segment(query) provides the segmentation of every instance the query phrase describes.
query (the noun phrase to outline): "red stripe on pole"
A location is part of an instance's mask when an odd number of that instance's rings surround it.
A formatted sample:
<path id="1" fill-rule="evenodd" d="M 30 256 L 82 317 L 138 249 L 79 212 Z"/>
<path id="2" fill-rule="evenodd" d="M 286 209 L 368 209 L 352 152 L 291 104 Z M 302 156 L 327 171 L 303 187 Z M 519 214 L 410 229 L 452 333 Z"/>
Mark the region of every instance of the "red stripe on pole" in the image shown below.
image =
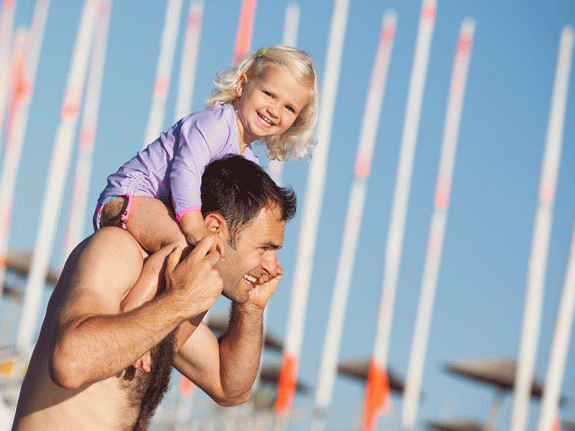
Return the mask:
<path id="1" fill-rule="evenodd" d="M 79 147 L 83 149 L 89 149 L 94 146 L 93 145 L 95 140 L 95 131 L 93 127 L 91 126 L 85 126 L 81 131 L 78 143 Z"/>
<path id="2" fill-rule="evenodd" d="M 11 224 L 11 220 L 13 212 L 13 205 L 14 204 L 10 203 L 8 205 L 6 219 L 4 225 L 5 226 L 0 226 L 0 229 L 2 229 L 2 234 L 6 237 L 10 229 Z M 2 267 L 2 264 L 0 264 L 0 267 Z M 5 261 L 4 264 L 5 266 Z"/>
<path id="3" fill-rule="evenodd" d="M 447 177 L 442 177 L 438 179 L 436 192 L 434 202 L 435 208 L 443 208 L 448 206 L 450 199 L 450 192 L 451 178 Z"/>
<path id="4" fill-rule="evenodd" d="M 11 66 L 10 75 L 10 98 L 8 122 L 9 128 L 13 127 L 12 123 L 16 110 L 25 98 L 31 94 L 32 89 L 32 85 L 26 76 L 26 59 L 23 51 L 14 53 L 14 58 Z M 11 140 L 8 140 L 7 145 L 11 145 Z"/>
<path id="5" fill-rule="evenodd" d="M 395 32 L 395 28 L 391 27 L 384 27 L 381 32 L 380 37 L 380 39 L 383 43 L 388 44 L 392 42 L 394 38 Z"/>
<path id="6" fill-rule="evenodd" d="M 31 93 L 31 83 L 26 79 L 25 74 L 25 62 L 24 58 L 20 58 L 16 68 L 13 84 L 14 83 L 11 105 L 15 107 L 23 98 Z"/>
<path id="7" fill-rule="evenodd" d="M 426 20 L 427 21 L 432 21 L 435 19 L 436 13 L 436 8 L 435 4 L 426 4 L 422 9 L 422 19 Z"/>
<path id="8" fill-rule="evenodd" d="M 543 203 L 551 203 L 554 201 L 555 195 L 555 187 L 548 185 L 542 185 L 539 192 L 539 198 L 542 204 Z"/>
<path id="9" fill-rule="evenodd" d="M 278 381 L 278 391 L 275 409 L 277 414 L 281 416 L 287 415 L 291 409 L 293 398 L 297 384 L 297 377 L 298 359 L 286 353 L 283 357 L 282 364 Z"/>
<path id="10" fill-rule="evenodd" d="M 156 95 L 162 95 L 166 94 L 169 88 L 169 79 L 164 76 L 159 76 L 156 80 L 154 87 L 154 90 L 153 90 Z"/>
<path id="11" fill-rule="evenodd" d="M 252 36 L 253 25 L 255 13 L 256 0 L 243 0 L 241 8 L 235 47 L 234 50 L 234 59 L 233 64 L 236 65 L 247 55 L 250 48 Z"/>
<path id="12" fill-rule="evenodd" d="M 370 362 L 367 379 L 366 388 L 364 410 L 362 425 L 362 431 L 370 431 L 374 430 L 376 425 L 378 416 L 384 413 L 389 409 L 390 403 L 390 388 L 387 374 L 383 365 L 377 363 L 372 359 Z"/>
<path id="13" fill-rule="evenodd" d="M 459 40 L 456 52 L 456 55 L 465 55 L 469 53 L 471 49 L 472 41 L 470 37 L 462 36 Z"/>
<path id="14" fill-rule="evenodd" d="M 360 154 L 356 161 L 355 168 L 355 173 L 356 177 L 361 178 L 365 178 L 369 175 L 371 168 L 371 159 L 370 155 Z"/>
<path id="15" fill-rule="evenodd" d="M 202 15 L 198 13 L 193 13 L 188 16 L 187 26 L 190 28 L 196 28 L 200 26 L 202 22 Z"/>
<path id="16" fill-rule="evenodd" d="M 80 107 L 82 95 L 82 89 L 75 87 L 70 87 L 67 92 L 66 99 L 61 112 L 62 119 L 70 121 L 76 119 L 77 116 L 80 110 Z"/>

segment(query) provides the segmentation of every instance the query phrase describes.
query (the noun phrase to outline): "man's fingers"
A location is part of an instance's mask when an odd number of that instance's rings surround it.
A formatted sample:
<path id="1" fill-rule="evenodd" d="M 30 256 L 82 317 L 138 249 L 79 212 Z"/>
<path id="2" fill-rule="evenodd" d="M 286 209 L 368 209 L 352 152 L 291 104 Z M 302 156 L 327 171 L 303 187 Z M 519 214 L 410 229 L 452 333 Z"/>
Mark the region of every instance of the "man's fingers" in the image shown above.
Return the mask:
<path id="1" fill-rule="evenodd" d="M 221 259 L 221 254 L 215 249 L 213 249 L 207 254 L 206 259 L 210 262 L 210 266 L 214 266 L 216 262 L 220 261 Z"/>
<path id="2" fill-rule="evenodd" d="M 176 246 L 168 256 L 166 263 L 166 271 L 173 271 L 179 262 L 181 257 L 182 252 L 182 248 L 178 246 Z"/>
<path id="3" fill-rule="evenodd" d="M 209 251 L 214 247 L 215 243 L 215 239 L 210 236 L 205 236 L 197 243 L 190 255 L 197 256 L 199 261 L 201 259 L 208 254 Z"/>
<path id="4" fill-rule="evenodd" d="M 225 256 L 225 247 L 223 242 L 221 239 L 217 242 L 216 247 L 216 248 L 220 255 L 220 259 L 223 260 Z"/>

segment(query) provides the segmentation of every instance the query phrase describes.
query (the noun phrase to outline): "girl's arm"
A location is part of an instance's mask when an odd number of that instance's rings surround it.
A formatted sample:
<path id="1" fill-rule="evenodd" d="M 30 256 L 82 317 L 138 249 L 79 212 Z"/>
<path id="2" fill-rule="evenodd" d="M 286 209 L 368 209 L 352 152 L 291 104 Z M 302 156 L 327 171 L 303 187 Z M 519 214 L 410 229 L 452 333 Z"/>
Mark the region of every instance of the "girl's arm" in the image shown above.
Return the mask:
<path id="1" fill-rule="evenodd" d="M 225 246 L 218 233 L 208 230 L 204 222 L 204 219 L 200 211 L 189 211 L 183 215 L 179 222 L 181 228 L 185 235 L 188 242 L 193 245 L 197 244 L 201 239 L 207 236 L 212 236 L 216 244 L 216 249 L 220 254 L 222 260 L 225 256 Z"/>

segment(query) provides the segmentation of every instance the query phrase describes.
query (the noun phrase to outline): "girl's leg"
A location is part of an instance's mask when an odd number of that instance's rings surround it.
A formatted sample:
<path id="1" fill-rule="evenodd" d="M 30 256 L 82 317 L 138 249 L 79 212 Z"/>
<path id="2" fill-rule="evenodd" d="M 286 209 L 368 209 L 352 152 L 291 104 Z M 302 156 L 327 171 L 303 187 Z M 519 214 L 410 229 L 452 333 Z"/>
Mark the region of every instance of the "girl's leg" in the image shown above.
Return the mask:
<path id="1" fill-rule="evenodd" d="M 101 226 L 111 225 L 125 228 L 132 234 L 143 248 L 152 253 L 170 244 L 185 244 L 186 240 L 174 215 L 162 201 L 151 197 L 143 196 L 132 196 L 125 226 L 124 227 L 122 217 L 128 205 L 128 198 L 123 196 L 112 199 L 102 207 L 100 222 Z"/>
<path id="2" fill-rule="evenodd" d="M 187 244 L 185 237 L 180 229 L 178 224 L 170 210 L 158 199 L 142 196 L 133 196 L 130 205 L 129 214 L 125 214 L 128 203 L 128 197 L 118 197 L 113 199 L 102 208 L 100 222 L 101 226 L 112 225 L 123 227 L 134 236 L 141 246 L 151 254 L 146 260 L 140 277 L 133 288 L 122 302 L 123 310 L 128 311 L 137 307 L 154 297 L 157 290 L 159 276 L 166 257 L 177 244 L 185 248 Z M 122 220 L 122 214 L 127 215 L 127 219 Z M 156 253 L 161 249 L 162 253 Z"/>

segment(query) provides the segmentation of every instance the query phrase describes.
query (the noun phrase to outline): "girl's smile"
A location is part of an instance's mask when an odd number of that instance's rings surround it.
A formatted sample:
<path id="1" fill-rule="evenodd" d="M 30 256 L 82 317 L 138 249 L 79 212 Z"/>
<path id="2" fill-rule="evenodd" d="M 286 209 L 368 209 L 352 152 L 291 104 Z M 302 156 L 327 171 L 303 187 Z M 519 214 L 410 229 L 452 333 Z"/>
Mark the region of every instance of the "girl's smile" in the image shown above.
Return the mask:
<path id="1" fill-rule="evenodd" d="M 247 145 L 259 138 L 274 135 L 280 135 L 292 126 L 300 113 L 309 102 L 311 89 L 309 85 L 303 85 L 287 70 L 276 67 L 268 67 L 261 77 L 249 79 L 245 75 L 240 78 L 237 91 L 239 98 L 236 104 L 238 122 L 240 146 L 243 151 Z"/>

